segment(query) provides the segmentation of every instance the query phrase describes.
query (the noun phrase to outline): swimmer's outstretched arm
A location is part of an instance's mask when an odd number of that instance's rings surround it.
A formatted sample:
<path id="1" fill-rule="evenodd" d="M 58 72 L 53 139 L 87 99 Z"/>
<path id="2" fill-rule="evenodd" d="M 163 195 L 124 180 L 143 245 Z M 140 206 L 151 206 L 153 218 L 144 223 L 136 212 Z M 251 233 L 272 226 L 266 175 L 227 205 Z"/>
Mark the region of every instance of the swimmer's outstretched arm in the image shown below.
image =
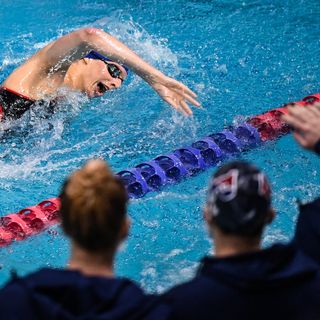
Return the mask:
<path id="1" fill-rule="evenodd" d="M 45 64 L 42 68 L 47 69 L 60 65 L 62 60 L 66 60 L 70 64 L 75 60 L 83 57 L 91 50 L 97 51 L 107 56 L 112 60 L 126 65 L 134 72 L 146 81 L 160 96 L 164 100 L 174 108 L 188 115 L 193 114 L 187 103 L 189 103 L 197 107 L 201 106 L 196 99 L 197 95 L 187 87 L 181 83 L 171 78 L 166 76 L 161 72 L 143 60 L 134 52 L 118 40 L 102 30 L 94 28 L 85 28 L 73 32 L 60 38 L 47 46 L 37 54 L 39 59 Z"/>

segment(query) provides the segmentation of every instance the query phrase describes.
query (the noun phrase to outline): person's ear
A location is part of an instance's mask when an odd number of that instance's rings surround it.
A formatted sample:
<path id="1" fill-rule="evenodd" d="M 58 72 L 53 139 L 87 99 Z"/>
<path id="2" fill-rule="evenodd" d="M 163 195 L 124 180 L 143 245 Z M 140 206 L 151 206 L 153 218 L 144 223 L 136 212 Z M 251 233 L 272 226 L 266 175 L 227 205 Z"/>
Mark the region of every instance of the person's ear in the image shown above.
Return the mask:
<path id="1" fill-rule="evenodd" d="M 127 216 L 124 220 L 121 227 L 120 232 L 120 240 L 123 241 L 128 237 L 131 225 L 131 219 Z"/>
<path id="2" fill-rule="evenodd" d="M 266 219 L 266 224 L 269 224 L 274 220 L 275 216 L 275 210 L 272 208 L 270 208 L 267 214 Z"/>
<path id="3" fill-rule="evenodd" d="M 214 218 L 210 213 L 207 207 L 208 206 L 205 206 L 203 211 L 203 215 L 204 219 L 205 220 L 207 225 L 210 226 L 212 225 Z"/>

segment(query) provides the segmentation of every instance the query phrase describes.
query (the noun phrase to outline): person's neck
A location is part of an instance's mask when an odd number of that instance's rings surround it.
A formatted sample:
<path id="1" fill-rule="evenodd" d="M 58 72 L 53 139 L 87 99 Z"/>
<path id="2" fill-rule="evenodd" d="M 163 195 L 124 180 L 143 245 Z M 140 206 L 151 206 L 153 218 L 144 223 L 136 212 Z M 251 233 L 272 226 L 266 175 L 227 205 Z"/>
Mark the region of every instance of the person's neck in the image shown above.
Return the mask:
<path id="1" fill-rule="evenodd" d="M 214 256 L 219 257 L 225 257 L 238 255 L 252 252 L 261 251 L 261 244 L 260 237 L 252 238 L 248 238 L 223 234 L 215 232 L 214 235 L 214 243 L 215 245 L 213 251 Z"/>
<path id="2" fill-rule="evenodd" d="M 78 271 L 87 276 L 113 277 L 114 275 L 113 265 L 114 253 L 110 254 L 92 253 L 85 250 L 76 245 L 72 245 L 72 251 L 71 256 L 67 265 L 67 269 L 74 270 Z"/>

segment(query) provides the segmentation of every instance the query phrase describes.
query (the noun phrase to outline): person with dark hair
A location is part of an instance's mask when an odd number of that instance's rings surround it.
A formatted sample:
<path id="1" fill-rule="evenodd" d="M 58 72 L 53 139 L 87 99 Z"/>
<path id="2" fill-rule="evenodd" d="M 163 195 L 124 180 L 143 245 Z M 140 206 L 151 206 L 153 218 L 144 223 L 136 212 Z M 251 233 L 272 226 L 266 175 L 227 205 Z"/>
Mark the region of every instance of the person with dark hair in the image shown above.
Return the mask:
<path id="1" fill-rule="evenodd" d="M 167 306 L 158 304 L 156 299 L 146 296 L 140 288 L 130 280 L 115 277 L 113 268 L 114 262 L 114 257 L 121 242 L 127 237 L 130 224 L 127 214 L 127 207 L 128 197 L 125 189 L 121 182 L 110 170 L 103 160 L 91 160 L 81 169 L 72 174 L 64 183 L 61 194 L 61 223 L 64 231 L 71 241 L 71 256 L 67 265 L 66 269 L 43 269 L 25 277 L 12 279 L 0 292 L 0 319 L 103 319 L 164 319 L 168 311 Z"/>
<path id="2" fill-rule="evenodd" d="M 56 100 L 62 96 L 61 87 L 82 92 L 90 98 L 103 96 L 105 92 L 119 88 L 127 78 L 129 69 L 138 75 L 152 87 L 163 100 L 179 111 L 187 115 L 193 114 L 187 103 L 200 107 L 199 102 L 195 100 L 196 94 L 180 82 L 168 77 L 145 61 L 117 39 L 100 29 L 94 28 L 83 28 L 75 31 L 61 37 L 47 45 L 25 61 L 22 65 L 15 69 L 0 86 L 0 119 L 18 119 L 28 110 L 38 105 L 48 105 L 45 101 L 50 101 L 48 109 L 53 109 Z"/>
<path id="3" fill-rule="evenodd" d="M 271 195 L 270 186 L 266 177 L 257 167 L 246 162 L 235 161 L 221 167 L 215 174 L 210 182 L 204 215 L 210 235 L 214 241 L 214 256 L 204 258 L 194 279 L 184 284 L 179 285 L 163 295 L 163 300 L 172 305 L 172 313 L 170 319 L 224 319 L 228 320 L 255 319 L 288 319 L 293 320 L 320 319 L 320 270 L 318 265 L 308 256 L 298 249 L 294 243 L 284 244 L 276 244 L 266 249 L 261 248 L 262 233 L 266 226 L 271 223 L 275 215 L 271 205 Z"/>
<path id="4" fill-rule="evenodd" d="M 309 105 L 303 108 L 300 106 L 293 106 L 289 107 L 289 113 L 282 118 L 294 129 L 293 135 L 297 142 L 304 148 L 314 152 L 320 156 L 320 104 L 312 104 L 314 105 Z M 320 198 L 316 198 L 315 200 L 305 204 L 300 204 L 300 213 L 298 218 L 294 240 L 302 250 L 320 264 Z"/>

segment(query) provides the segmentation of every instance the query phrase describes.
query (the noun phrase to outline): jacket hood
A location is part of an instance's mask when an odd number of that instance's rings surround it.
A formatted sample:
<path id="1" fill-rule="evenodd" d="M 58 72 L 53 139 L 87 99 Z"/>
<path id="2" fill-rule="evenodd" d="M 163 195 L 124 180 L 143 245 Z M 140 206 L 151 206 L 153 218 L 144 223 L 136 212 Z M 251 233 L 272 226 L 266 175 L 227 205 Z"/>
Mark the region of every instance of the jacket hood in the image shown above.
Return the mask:
<path id="1" fill-rule="evenodd" d="M 296 284 L 316 275 L 318 266 L 312 260 L 299 251 L 292 245 L 283 245 L 277 244 L 267 249 L 256 252 L 229 257 L 224 258 L 206 257 L 202 260 L 202 264 L 199 270 L 199 274 L 208 277 L 214 277 L 216 281 L 221 282 L 233 287 L 237 287 L 246 290 L 251 290 L 256 291 L 269 289 L 275 289 L 278 287 L 282 287 L 286 284 Z"/>
<path id="2" fill-rule="evenodd" d="M 140 313 L 142 307 L 146 302 L 146 298 L 141 289 L 129 280 L 116 278 L 91 277 L 87 277 L 76 271 L 44 269 L 24 278 L 18 278 L 10 283 L 12 293 L 17 292 L 24 292 L 32 306 L 34 318 L 45 319 L 104 319 L 106 320 L 111 319 L 115 320 L 122 319 L 134 319 L 136 314 Z M 18 309 L 20 303 L 15 302 Z"/>

